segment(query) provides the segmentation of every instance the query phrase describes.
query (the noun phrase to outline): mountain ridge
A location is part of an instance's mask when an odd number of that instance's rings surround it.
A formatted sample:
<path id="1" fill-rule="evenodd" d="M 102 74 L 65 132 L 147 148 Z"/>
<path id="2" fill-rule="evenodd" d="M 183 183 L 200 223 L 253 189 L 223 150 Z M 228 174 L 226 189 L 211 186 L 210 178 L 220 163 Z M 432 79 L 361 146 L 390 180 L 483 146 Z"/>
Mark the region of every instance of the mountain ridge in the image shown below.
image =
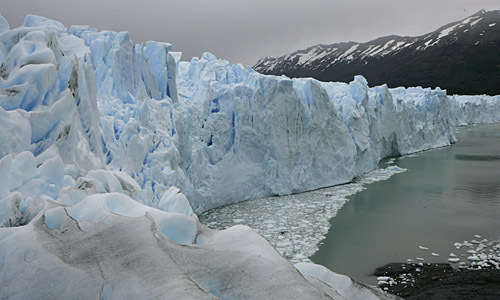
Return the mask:
<path id="1" fill-rule="evenodd" d="M 380 85 L 386 83 L 391 87 L 406 86 L 440 87 L 456 94 L 500 94 L 500 33 L 500 11 L 486 11 L 482 10 L 466 18 L 441 26 L 435 31 L 415 37 L 391 35 L 382 37 L 363 43 L 350 41 L 325 45 L 319 44 L 278 57 L 266 57 L 258 61 L 254 68 L 258 72 L 271 75 L 286 75 L 290 77 L 312 77 L 322 81 L 338 81 L 349 82 L 355 75 L 362 74 L 373 85 Z"/>

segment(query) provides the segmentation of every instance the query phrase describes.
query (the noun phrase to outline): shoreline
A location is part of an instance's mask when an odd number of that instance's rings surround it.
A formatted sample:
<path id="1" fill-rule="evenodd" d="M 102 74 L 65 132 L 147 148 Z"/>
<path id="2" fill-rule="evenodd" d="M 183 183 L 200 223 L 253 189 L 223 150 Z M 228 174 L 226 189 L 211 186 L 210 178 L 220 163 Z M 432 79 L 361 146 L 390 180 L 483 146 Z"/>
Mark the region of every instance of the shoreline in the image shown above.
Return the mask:
<path id="1" fill-rule="evenodd" d="M 500 299 L 500 269 L 491 268 L 487 269 L 454 269 L 449 263 L 428 263 L 424 264 L 406 263 L 391 263 L 376 269 L 374 275 L 383 280 L 379 281 L 379 286 L 385 291 L 391 294 L 407 299 L 453 299 L 457 300 L 464 299 Z"/>
<path id="2" fill-rule="evenodd" d="M 476 235 L 474 240 L 454 244 L 458 254 L 450 253 L 447 263 L 426 263 L 422 262 L 390 263 L 376 269 L 372 275 L 377 276 L 378 286 L 387 292 L 408 299 L 453 299 L 457 300 L 464 299 L 500 299 L 500 240 L 479 240 L 482 236 Z M 467 262 L 459 260 L 467 257 Z"/>

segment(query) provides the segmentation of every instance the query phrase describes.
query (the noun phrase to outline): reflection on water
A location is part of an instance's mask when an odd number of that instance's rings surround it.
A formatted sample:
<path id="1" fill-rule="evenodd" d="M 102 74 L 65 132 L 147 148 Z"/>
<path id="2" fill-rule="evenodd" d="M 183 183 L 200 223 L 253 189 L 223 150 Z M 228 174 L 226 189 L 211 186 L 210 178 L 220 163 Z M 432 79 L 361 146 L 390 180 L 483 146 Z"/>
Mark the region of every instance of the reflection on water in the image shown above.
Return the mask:
<path id="1" fill-rule="evenodd" d="M 397 161 L 397 165 L 409 171 L 395 176 L 388 180 L 374 183 L 365 190 L 348 198 L 351 198 L 331 221 L 331 228 L 319 250 L 311 259 L 337 272 L 349 275 L 368 283 L 375 284 L 374 278 L 369 275 L 375 268 L 390 262 L 421 258 L 428 262 L 445 262 L 450 252 L 456 251 L 452 244 L 472 238 L 475 234 L 494 239 L 500 238 L 500 123 L 482 126 L 462 128 L 457 135 L 459 142 L 451 147 L 424 152 L 415 157 L 405 158 Z M 421 250 L 419 246 L 429 247 L 429 250 Z M 440 254 L 434 257 L 431 253 Z"/>
<path id="2" fill-rule="evenodd" d="M 485 161 L 500 160 L 500 155 L 463 155 L 456 154 L 454 159 L 461 160 L 480 161 Z"/>

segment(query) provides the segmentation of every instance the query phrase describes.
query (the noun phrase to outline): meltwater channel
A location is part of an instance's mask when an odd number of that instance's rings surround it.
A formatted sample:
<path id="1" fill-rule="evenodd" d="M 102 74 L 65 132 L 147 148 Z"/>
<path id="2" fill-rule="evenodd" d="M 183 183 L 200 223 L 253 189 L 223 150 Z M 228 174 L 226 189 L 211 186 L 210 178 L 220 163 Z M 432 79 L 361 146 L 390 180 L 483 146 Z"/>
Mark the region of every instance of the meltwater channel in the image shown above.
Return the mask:
<path id="1" fill-rule="evenodd" d="M 500 123 L 460 128 L 457 133 L 458 142 L 450 147 L 436 149 L 408 156 L 382 161 L 378 169 L 364 175 L 349 184 L 283 197 L 273 197 L 247 201 L 209 211 L 200 217 L 200 221 L 210 227 L 220 229 L 239 224 L 251 226 L 273 244 L 281 254 L 293 262 L 310 261 L 323 265 L 336 272 L 348 275 L 369 284 L 376 284 L 376 279 L 371 274 L 375 268 L 391 262 L 404 262 L 408 260 L 428 262 L 446 262 L 449 254 L 454 252 L 460 255 L 453 243 L 473 239 L 475 235 L 490 239 L 500 239 Z"/>

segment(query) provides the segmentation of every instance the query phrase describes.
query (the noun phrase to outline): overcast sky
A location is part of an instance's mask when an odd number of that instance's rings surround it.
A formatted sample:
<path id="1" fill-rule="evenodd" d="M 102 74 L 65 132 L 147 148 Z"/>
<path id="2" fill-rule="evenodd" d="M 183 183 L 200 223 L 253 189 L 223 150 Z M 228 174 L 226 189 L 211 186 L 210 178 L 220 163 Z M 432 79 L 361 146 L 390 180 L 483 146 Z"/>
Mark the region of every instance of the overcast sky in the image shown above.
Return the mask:
<path id="1" fill-rule="evenodd" d="M 199 56 L 206 51 L 212 52 L 219 58 L 227 59 L 231 62 L 252 65 L 260 58 L 267 56 L 277 56 L 320 43 L 325 44 L 348 41 L 364 42 L 381 36 L 393 34 L 416 36 L 432 31 L 443 25 L 466 17 L 482 9 L 491 10 L 500 10 L 500 0 L 282 0 L 141 0 L 137 1 L 115 0 L 1 0 L 0 11 L 12 27 L 20 26 L 26 14 L 42 15 L 59 21 L 68 26 L 75 24 L 84 24 L 103 29 L 118 31 L 129 31 L 134 42 L 139 43 L 149 40 L 165 41 L 173 44 L 174 50 L 183 52 L 183 60 L 188 60 L 193 56 Z"/>

